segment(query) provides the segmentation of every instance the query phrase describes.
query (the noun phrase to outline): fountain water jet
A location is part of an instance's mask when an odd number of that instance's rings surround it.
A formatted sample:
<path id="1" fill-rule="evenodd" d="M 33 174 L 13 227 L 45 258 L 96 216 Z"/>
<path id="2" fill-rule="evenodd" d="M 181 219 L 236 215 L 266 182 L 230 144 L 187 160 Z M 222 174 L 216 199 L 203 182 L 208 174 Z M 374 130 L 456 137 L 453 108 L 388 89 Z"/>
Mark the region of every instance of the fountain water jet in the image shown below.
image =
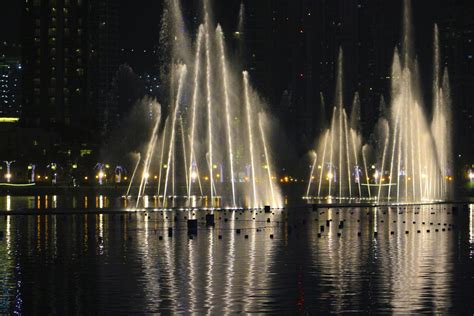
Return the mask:
<path id="1" fill-rule="evenodd" d="M 171 19 L 167 29 L 174 33 L 161 37 L 170 40 L 170 67 L 162 85 L 169 87 L 169 113 L 160 136 L 154 134 L 149 141 L 151 153 L 145 164 L 148 174 L 154 166 L 153 161 L 159 160 L 158 198 L 163 197 L 162 208 L 183 206 L 192 207 L 221 208 L 262 207 L 270 202 L 273 207 L 283 207 L 281 194 L 272 172 L 272 124 L 265 114 L 265 104 L 251 87 L 248 73 L 238 68 L 239 62 L 233 64 L 226 54 L 225 39 L 222 28 L 214 23 L 210 17 L 207 1 L 203 1 L 204 8 L 203 21 L 199 26 L 193 43 L 184 28 L 179 0 L 172 0 L 167 2 L 169 13 L 166 18 Z M 146 195 L 147 181 L 142 176 L 142 184 L 139 192 L 141 197 Z M 167 202 L 171 193 L 173 203 Z M 186 76 L 187 68 L 193 76 Z M 149 149 L 143 156 L 148 156 Z"/>
<path id="2" fill-rule="evenodd" d="M 328 182 L 328 195 L 332 197 L 332 181 L 339 189 L 335 200 L 348 200 L 353 198 L 352 187 L 356 181 L 359 186 L 359 198 L 367 198 L 381 203 L 385 200 L 395 203 L 430 202 L 448 199 L 451 191 L 449 184 L 452 164 L 450 144 L 451 140 L 449 82 L 446 69 L 441 75 L 438 29 L 434 26 L 433 100 L 431 121 L 426 113 L 419 89 L 418 66 L 413 51 L 413 42 L 409 1 L 405 0 L 404 5 L 402 44 L 400 53 L 395 48 L 392 67 L 390 111 L 381 110 L 382 114 L 375 135 L 378 142 L 367 144 L 357 143 L 357 121 L 358 103 L 354 101 L 350 127 L 348 127 L 346 113 L 342 99 L 342 53 L 339 54 L 334 109 L 330 129 L 325 133 L 324 142 L 318 144 L 317 151 L 323 147 L 323 165 L 325 159 L 327 138 L 330 137 L 330 145 Z M 358 170 L 358 157 L 361 153 L 365 171 L 367 192 L 363 194 L 360 189 L 360 174 Z M 318 189 L 317 198 L 321 200 L 322 173 L 321 171 Z M 373 178 L 369 175 L 368 162 L 374 171 Z M 377 193 L 372 195 L 371 186 L 377 187 Z M 356 170 L 354 176 L 349 170 Z M 387 192 L 381 192 L 387 186 Z M 310 189 L 306 195 L 311 196 Z M 374 155 L 368 153 L 375 150 Z M 352 147 L 348 144 L 352 140 Z"/>

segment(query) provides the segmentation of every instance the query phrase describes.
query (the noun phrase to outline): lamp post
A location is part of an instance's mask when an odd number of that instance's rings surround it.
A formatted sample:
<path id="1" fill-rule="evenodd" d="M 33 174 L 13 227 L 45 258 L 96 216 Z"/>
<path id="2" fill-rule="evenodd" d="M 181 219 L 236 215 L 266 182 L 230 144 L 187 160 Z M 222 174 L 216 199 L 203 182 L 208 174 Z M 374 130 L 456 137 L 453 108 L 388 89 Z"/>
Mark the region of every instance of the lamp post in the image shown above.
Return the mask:
<path id="1" fill-rule="evenodd" d="M 4 162 L 6 165 L 7 171 L 5 175 L 6 180 L 9 184 L 10 182 L 12 177 L 11 170 L 11 165 L 16 161 L 12 160 L 14 161 L 4 161 Z"/>
<path id="2" fill-rule="evenodd" d="M 97 163 L 94 168 L 95 169 L 97 169 L 99 171 L 97 177 L 100 186 L 101 185 L 103 184 L 103 180 L 106 175 L 104 171 L 104 168 L 106 166 L 102 163 Z"/>
<path id="3" fill-rule="evenodd" d="M 34 183 L 35 181 L 35 171 L 36 165 L 34 164 L 29 164 L 28 166 L 28 170 L 30 170 L 30 183 Z"/>
<path id="4" fill-rule="evenodd" d="M 56 184 L 57 182 L 57 170 L 59 166 L 57 163 L 53 162 L 48 165 L 47 164 L 47 168 L 50 168 L 52 171 L 52 184 Z"/>
<path id="5" fill-rule="evenodd" d="M 116 183 L 121 183 L 122 177 L 122 173 L 126 170 L 123 167 L 118 165 L 115 169 Z"/>

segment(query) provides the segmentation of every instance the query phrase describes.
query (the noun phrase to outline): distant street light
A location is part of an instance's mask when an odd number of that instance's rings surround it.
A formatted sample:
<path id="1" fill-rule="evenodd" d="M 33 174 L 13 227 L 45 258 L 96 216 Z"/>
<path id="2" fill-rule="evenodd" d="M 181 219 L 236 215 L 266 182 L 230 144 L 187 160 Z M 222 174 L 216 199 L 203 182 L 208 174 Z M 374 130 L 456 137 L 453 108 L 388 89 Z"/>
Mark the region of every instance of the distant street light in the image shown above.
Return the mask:
<path id="1" fill-rule="evenodd" d="M 4 161 L 4 162 L 6 165 L 7 170 L 5 176 L 7 182 L 9 183 L 11 181 L 12 177 L 11 170 L 11 165 L 16 161 L 12 160 L 14 161 Z"/>

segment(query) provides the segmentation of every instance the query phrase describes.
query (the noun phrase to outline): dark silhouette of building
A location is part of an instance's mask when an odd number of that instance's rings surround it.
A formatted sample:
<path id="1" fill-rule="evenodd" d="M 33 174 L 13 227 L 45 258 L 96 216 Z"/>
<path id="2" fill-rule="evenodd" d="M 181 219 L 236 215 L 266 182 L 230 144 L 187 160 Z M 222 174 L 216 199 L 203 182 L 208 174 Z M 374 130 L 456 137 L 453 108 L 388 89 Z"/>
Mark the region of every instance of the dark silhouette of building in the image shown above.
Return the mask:
<path id="1" fill-rule="evenodd" d="M 21 83 L 22 66 L 20 60 L 20 46 L 17 44 L 4 42 L 0 44 L 0 117 L 19 118 L 22 108 Z"/>
<path id="2" fill-rule="evenodd" d="M 22 19 L 23 94 L 24 100 L 24 109 L 22 119 L 23 126 L 38 127 L 55 131 L 65 137 L 79 141 L 92 138 L 99 132 L 104 132 L 113 120 L 116 109 L 116 98 L 109 93 L 113 78 L 118 66 L 118 14 L 117 1 L 109 0 L 80 0 L 76 1 L 64 0 L 38 1 L 40 0 L 24 1 Z"/>

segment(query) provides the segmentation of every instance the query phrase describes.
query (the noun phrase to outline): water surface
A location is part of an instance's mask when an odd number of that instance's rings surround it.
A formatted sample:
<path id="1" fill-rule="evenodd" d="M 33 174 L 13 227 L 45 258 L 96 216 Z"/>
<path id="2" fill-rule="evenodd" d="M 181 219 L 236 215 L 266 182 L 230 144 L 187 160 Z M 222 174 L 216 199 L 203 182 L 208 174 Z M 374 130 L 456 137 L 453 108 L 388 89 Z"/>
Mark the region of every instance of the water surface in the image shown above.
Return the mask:
<path id="1" fill-rule="evenodd" d="M 329 209 L 291 208 L 273 213 L 220 211 L 215 213 L 215 227 L 206 227 L 204 211 L 159 211 L 115 213 L 105 207 L 100 214 L 67 209 L 59 215 L 41 208 L 33 215 L 12 215 L 0 217 L 0 230 L 3 234 L 0 244 L 0 313 L 54 313 L 59 314 L 134 313 L 186 313 L 261 312 L 265 313 L 380 312 L 414 313 L 424 312 L 473 314 L 472 294 L 474 290 L 474 206 L 453 212 L 451 206 L 440 205 L 401 209 L 375 208 Z M 186 221 L 189 217 L 199 219 L 198 233 L 190 240 Z M 11 197 L 10 205 L 20 206 L 24 200 Z M 167 237 L 170 226 L 173 230 L 173 237 Z"/>

